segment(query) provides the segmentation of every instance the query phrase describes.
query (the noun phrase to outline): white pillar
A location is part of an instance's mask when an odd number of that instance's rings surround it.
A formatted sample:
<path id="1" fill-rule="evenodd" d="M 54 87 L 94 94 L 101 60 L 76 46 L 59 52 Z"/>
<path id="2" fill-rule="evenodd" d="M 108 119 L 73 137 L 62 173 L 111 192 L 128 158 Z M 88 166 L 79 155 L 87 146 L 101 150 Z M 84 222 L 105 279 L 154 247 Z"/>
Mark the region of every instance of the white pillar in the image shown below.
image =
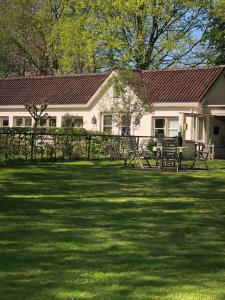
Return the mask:
<path id="1" fill-rule="evenodd" d="M 61 121 L 62 117 L 59 113 L 56 118 L 56 127 L 61 127 L 61 125 L 62 119 Z"/>
<path id="2" fill-rule="evenodd" d="M 198 142 L 199 140 L 199 117 L 195 117 L 195 121 L 196 125 L 195 128 L 195 142 Z"/>
<path id="3" fill-rule="evenodd" d="M 208 143 L 210 139 L 210 117 L 211 116 L 207 115 L 205 121 L 205 143 Z"/>
<path id="4" fill-rule="evenodd" d="M 9 127 L 13 127 L 13 115 L 10 114 L 9 117 Z"/>
<path id="5" fill-rule="evenodd" d="M 179 113 L 179 131 L 181 134 L 183 138 L 184 136 L 184 122 L 185 118 L 184 113 Z"/>

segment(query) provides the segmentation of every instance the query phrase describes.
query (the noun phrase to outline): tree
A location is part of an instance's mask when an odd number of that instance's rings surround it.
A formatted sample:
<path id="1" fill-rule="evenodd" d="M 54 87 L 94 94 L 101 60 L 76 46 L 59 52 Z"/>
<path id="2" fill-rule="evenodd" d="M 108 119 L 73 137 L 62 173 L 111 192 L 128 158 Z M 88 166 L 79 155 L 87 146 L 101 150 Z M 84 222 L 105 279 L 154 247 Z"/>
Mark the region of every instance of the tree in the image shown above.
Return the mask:
<path id="1" fill-rule="evenodd" d="M 39 105 L 34 102 L 33 101 L 30 105 L 29 103 L 25 104 L 25 107 L 30 114 L 34 122 L 33 123 L 33 127 L 35 130 L 42 120 L 46 120 L 50 117 L 47 113 L 43 114 L 45 110 L 46 110 L 48 105 L 46 101 L 44 100 L 43 100 L 40 105 Z"/>
<path id="2" fill-rule="evenodd" d="M 209 52 L 208 59 L 209 63 L 214 64 L 225 64 L 225 0 L 221 0 L 218 4 L 210 13 L 211 20 L 210 22 L 209 31 L 206 35 L 206 40 L 209 40 Z"/>
<path id="3" fill-rule="evenodd" d="M 58 58 L 49 37 L 51 33 L 54 24 L 58 22 L 63 9 L 63 5 L 64 1 L 54 0 L 14 0 L 10 1 L 3 1 L 0 5 L 0 30 L 1 44 L 0 49 L 9 49 L 8 54 L 0 55 L 0 66 L 4 75 L 17 75 L 21 76 L 30 75 L 45 75 L 54 74 L 58 69 Z M 7 58 L 5 64 L 4 61 L 5 57 Z"/>
<path id="4" fill-rule="evenodd" d="M 97 0 L 3 0 L 0 4 L 0 75 L 6 76 L 15 75 L 23 76 L 32 75 L 46 75 L 58 73 L 73 73 L 96 72 L 118 68 L 149 69 L 165 68 L 182 65 L 195 66 L 206 61 L 204 45 L 202 41 L 209 24 L 209 16 L 208 11 L 212 10 L 218 1 L 204 0 L 131 0 L 127 1 Z"/>
<path id="5" fill-rule="evenodd" d="M 208 8 L 212 5 L 212 1 L 206 0 L 198 1 L 182 0 L 140 0 L 118 1 L 82 0 L 84 1 L 69 1 L 59 24 L 57 40 L 61 54 L 60 62 L 63 68 L 70 72 L 74 69 L 77 72 L 82 72 L 96 70 L 130 67 L 136 69 L 161 68 L 166 68 L 176 65 L 196 65 L 203 62 L 202 53 L 201 42 L 208 23 Z"/>
<path id="6" fill-rule="evenodd" d="M 59 22 L 55 24 L 54 29 L 50 37 L 55 47 L 55 51 L 59 54 L 59 64 L 60 72 L 65 73 L 74 73 L 95 72 L 101 69 L 104 64 L 99 46 L 101 44 L 99 33 L 102 27 L 102 20 L 98 19 L 94 13 L 95 7 L 95 1 L 91 0 L 89 1 L 68 1 L 65 5 L 64 13 Z"/>
<path id="7" fill-rule="evenodd" d="M 151 112 L 153 108 L 148 99 L 148 95 L 145 87 L 143 83 L 139 72 L 135 72 L 130 70 L 121 70 L 116 72 L 109 81 L 109 85 L 113 85 L 114 95 L 111 103 L 103 103 L 101 108 L 102 112 L 112 115 L 112 120 L 122 133 L 126 135 L 130 135 L 131 124 L 133 128 L 139 125 L 140 121 L 145 114 Z"/>

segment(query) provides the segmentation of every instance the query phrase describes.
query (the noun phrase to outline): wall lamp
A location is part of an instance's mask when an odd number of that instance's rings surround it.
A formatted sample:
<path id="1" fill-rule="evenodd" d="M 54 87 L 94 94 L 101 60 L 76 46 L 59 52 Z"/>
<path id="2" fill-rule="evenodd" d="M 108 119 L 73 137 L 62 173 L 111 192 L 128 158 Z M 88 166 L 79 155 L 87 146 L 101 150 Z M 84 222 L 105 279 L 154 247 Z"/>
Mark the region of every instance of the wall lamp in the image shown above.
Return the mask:
<path id="1" fill-rule="evenodd" d="M 93 125 L 96 125 L 97 123 L 97 119 L 95 115 L 91 118 L 93 119 L 91 120 Z"/>

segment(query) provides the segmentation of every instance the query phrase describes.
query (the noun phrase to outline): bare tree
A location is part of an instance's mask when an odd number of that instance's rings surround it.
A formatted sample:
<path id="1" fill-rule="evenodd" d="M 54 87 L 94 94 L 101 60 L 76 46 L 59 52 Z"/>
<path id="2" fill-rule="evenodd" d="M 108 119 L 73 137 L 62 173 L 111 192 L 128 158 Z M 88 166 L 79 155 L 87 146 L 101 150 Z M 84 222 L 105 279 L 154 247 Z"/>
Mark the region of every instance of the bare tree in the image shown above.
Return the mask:
<path id="1" fill-rule="evenodd" d="M 33 123 L 33 128 L 37 128 L 37 127 L 41 120 L 47 120 L 50 116 L 46 113 L 44 113 L 48 106 L 48 102 L 47 104 L 46 100 L 43 100 L 40 105 L 39 105 L 34 102 L 33 101 L 30 105 L 29 103 L 25 104 L 25 107 L 30 114 L 34 122 Z"/>

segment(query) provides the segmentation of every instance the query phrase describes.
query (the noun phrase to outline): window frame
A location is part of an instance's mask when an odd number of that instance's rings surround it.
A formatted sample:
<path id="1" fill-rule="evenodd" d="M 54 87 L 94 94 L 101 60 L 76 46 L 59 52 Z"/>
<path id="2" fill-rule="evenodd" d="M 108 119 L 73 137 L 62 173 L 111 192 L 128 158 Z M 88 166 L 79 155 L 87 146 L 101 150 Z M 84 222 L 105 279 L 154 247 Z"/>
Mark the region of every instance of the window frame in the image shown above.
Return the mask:
<path id="1" fill-rule="evenodd" d="M 156 131 L 157 130 L 163 129 L 164 131 L 163 136 L 161 137 L 174 137 L 178 136 L 179 129 L 179 117 L 175 116 L 162 117 L 158 116 L 153 118 L 153 136 L 157 138 Z M 178 124 L 177 131 L 176 135 L 170 136 L 169 136 L 169 132 L 173 130 L 175 131 L 175 129 L 170 128 L 169 125 L 169 121 L 173 119 L 177 119 L 175 120 L 178 121 Z M 158 120 L 160 119 L 164 120 L 164 127 L 156 127 L 156 120 Z"/>
<path id="2" fill-rule="evenodd" d="M 52 116 L 46 119 L 41 119 L 39 123 L 38 127 L 44 127 L 42 128 L 51 127 L 55 128 L 57 124 L 57 118 L 56 116 Z M 50 121 L 54 119 L 55 121 L 55 126 L 52 126 L 50 125 Z M 44 125 L 41 125 L 40 122 L 44 122 Z"/>
<path id="3" fill-rule="evenodd" d="M 0 116 L 0 127 L 9 127 L 9 117 L 7 116 Z M 7 121 L 8 123 L 8 125 L 4 125 L 4 121 Z"/>
<path id="4" fill-rule="evenodd" d="M 71 125 L 73 125 L 72 124 L 75 119 L 83 121 L 81 122 L 81 126 L 74 126 L 76 125 L 72 126 L 66 126 L 66 127 L 70 128 L 68 127 L 73 128 L 83 128 L 84 124 L 84 117 L 82 116 L 73 115 L 70 117 L 71 123 Z M 63 127 L 64 117 L 66 116 L 62 116 L 61 119 L 61 127 Z M 66 117 L 68 118 L 67 115 Z"/>
<path id="5" fill-rule="evenodd" d="M 112 118 L 112 114 L 110 114 L 104 113 L 106 114 L 102 114 L 102 131 L 105 133 L 112 134 L 113 123 Z M 108 125 L 104 123 L 105 117 L 111 117 L 111 123 L 112 124 Z M 106 128 L 110 129 L 109 131 L 104 129 L 108 129 Z"/>
<path id="6" fill-rule="evenodd" d="M 13 127 L 32 127 L 32 118 L 29 116 L 13 116 Z M 18 119 L 22 119 L 22 121 L 21 125 L 16 125 L 16 120 Z M 28 120 L 30 120 L 30 126 L 27 126 L 26 124 L 26 120 L 30 119 Z"/>

